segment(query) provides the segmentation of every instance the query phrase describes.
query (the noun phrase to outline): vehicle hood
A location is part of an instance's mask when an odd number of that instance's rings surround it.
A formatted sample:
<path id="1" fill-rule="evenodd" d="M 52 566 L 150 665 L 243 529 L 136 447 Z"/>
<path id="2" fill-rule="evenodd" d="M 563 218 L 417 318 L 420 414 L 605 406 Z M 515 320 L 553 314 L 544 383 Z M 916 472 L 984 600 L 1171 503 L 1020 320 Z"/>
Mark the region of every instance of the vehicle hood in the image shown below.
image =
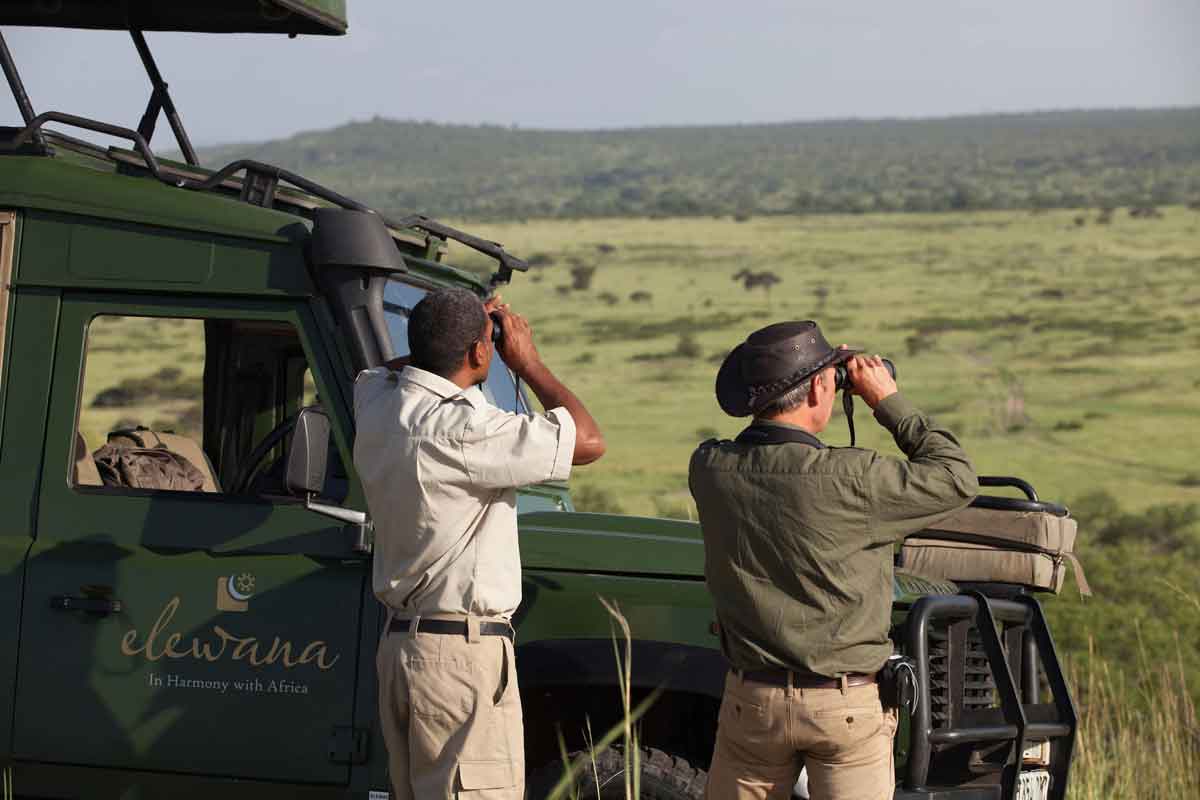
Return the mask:
<path id="1" fill-rule="evenodd" d="M 657 575 L 703 579 L 704 553 L 699 523 L 680 520 L 581 512 L 548 511 L 522 514 L 518 518 L 523 566 L 527 569 L 548 569 L 579 572 Z"/>
<path id="2" fill-rule="evenodd" d="M 579 512 L 546 511 L 521 514 L 518 519 L 523 568 L 607 574 L 649 575 L 703 580 L 704 575 L 704 550 L 700 524 L 689 521 L 621 515 Z M 922 576 L 898 568 L 893 578 L 893 603 L 903 609 L 923 596 L 937 594 L 956 594 L 959 588 L 951 581 Z"/>

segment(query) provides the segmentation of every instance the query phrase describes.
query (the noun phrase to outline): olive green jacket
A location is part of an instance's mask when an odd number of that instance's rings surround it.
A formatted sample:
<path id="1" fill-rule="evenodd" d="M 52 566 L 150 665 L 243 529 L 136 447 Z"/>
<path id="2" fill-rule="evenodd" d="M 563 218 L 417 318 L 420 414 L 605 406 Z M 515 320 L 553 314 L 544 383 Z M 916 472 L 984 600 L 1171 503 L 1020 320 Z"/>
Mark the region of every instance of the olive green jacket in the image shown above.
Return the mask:
<path id="1" fill-rule="evenodd" d="M 786 667 L 834 677 L 846 672 L 875 672 L 893 651 L 888 636 L 893 589 L 893 543 L 966 506 L 978 491 L 977 479 L 967 457 L 952 434 L 937 427 L 898 393 L 879 403 L 874 416 L 894 437 L 908 461 L 857 448 L 811 446 L 801 443 L 755 444 L 710 440 L 700 445 L 691 458 L 688 483 L 698 508 L 704 538 L 706 579 L 717 611 L 723 651 L 734 668 Z"/>

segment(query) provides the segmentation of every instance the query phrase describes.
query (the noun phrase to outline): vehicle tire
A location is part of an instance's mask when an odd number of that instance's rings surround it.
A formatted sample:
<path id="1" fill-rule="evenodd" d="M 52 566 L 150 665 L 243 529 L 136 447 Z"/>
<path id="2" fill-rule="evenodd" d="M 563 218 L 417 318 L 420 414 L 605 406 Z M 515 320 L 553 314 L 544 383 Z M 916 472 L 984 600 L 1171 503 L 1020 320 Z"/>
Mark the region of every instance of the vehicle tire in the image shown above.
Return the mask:
<path id="1" fill-rule="evenodd" d="M 705 771 L 692 767 L 688 761 L 657 749 L 644 747 L 639 749 L 640 789 L 640 800 L 699 800 L 703 798 L 707 776 Z M 625 766 L 623 749 L 610 746 L 595 756 L 595 775 L 589 766 L 575 781 L 580 800 L 625 800 L 624 779 Z M 563 764 L 558 760 L 537 769 L 528 778 L 526 800 L 544 800 L 563 775 Z M 582 752 L 569 754 L 572 761 Z M 600 787 L 600 795 L 596 794 L 597 781 Z"/>

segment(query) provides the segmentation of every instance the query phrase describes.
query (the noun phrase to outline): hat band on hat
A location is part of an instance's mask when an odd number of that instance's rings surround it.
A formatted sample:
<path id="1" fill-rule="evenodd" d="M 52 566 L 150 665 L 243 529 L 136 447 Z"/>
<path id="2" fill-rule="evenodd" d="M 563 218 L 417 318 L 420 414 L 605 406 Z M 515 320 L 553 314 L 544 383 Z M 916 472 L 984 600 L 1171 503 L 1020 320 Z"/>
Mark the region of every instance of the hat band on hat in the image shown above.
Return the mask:
<path id="1" fill-rule="evenodd" d="M 765 384 L 748 386 L 749 404 L 752 410 L 757 404 L 760 398 L 767 396 L 768 400 L 815 374 L 826 367 L 836 359 L 838 355 L 847 352 L 843 350 L 834 350 L 816 364 L 802 369 L 787 377 Z"/>

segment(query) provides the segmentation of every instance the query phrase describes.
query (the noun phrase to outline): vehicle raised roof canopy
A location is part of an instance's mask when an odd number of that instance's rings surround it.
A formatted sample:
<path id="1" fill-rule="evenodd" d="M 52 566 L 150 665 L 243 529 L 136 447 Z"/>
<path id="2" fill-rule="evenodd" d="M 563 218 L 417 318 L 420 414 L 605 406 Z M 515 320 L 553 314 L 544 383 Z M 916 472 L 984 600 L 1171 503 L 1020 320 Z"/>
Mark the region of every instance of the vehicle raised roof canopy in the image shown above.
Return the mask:
<path id="1" fill-rule="evenodd" d="M 188 2 L 184 0 L 59 0 L 53 3 L 42 0 L 0 0 L 0 25 L 126 30 L 228 33 L 261 33 L 342 35 L 347 31 L 346 0 L 207 0 L 203 2 Z"/>

